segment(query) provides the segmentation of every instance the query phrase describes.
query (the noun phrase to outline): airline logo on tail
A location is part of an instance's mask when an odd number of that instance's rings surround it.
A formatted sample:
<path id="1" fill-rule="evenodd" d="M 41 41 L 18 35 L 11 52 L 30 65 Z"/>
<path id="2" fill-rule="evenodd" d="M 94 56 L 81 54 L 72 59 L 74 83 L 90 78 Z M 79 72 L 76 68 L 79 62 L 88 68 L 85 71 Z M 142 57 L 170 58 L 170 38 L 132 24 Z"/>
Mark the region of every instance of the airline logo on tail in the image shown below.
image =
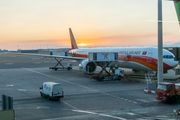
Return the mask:
<path id="1" fill-rule="evenodd" d="M 78 49 L 78 46 L 77 45 L 73 34 L 71 28 L 69 28 L 70 37 L 72 49 Z"/>

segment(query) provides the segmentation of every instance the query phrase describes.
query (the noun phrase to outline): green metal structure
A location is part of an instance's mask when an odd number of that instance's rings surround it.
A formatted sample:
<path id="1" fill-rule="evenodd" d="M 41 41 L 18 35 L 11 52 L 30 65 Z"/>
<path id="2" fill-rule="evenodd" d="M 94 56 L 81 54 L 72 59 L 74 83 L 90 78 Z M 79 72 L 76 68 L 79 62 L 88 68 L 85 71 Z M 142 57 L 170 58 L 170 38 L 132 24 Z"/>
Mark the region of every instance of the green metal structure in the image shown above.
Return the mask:
<path id="1" fill-rule="evenodd" d="M 180 1 L 178 0 L 176 1 L 174 1 L 174 3 L 177 15 L 179 23 L 180 26 Z"/>

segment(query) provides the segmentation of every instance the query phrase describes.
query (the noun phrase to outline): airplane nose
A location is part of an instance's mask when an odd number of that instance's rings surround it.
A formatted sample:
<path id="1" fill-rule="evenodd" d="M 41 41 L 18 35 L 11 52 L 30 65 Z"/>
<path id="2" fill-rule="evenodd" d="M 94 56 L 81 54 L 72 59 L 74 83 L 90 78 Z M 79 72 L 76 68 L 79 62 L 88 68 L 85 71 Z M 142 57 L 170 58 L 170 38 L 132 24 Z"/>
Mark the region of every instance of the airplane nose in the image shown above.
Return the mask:
<path id="1" fill-rule="evenodd" d="M 176 67 L 179 63 L 179 61 L 175 61 L 172 63 L 172 67 Z"/>

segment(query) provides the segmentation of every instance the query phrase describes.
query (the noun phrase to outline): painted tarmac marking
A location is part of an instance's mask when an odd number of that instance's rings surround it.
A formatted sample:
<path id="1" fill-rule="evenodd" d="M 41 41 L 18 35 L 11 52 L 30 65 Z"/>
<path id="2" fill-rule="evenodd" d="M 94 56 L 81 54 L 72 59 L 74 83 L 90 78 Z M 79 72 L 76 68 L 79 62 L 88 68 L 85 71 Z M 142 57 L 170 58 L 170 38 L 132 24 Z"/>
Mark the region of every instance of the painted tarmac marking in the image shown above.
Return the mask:
<path id="1" fill-rule="evenodd" d="M 44 63 L 50 63 L 50 61 L 44 61 Z"/>
<path id="2" fill-rule="evenodd" d="M 7 65 L 11 65 L 15 63 L 13 63 L 4 63 Z"/>
<path id="3" fill-rule="evenodd" d="M 40 64 L 42 62 L 33 62 L 33 64 Z"/>
<path id="4" fill-rule="evenodd" d="M 42 58 L 32 58 L 32 60 L 35 60 L 40 59 Z"/>
<path id="5" fill-rule="evenodd" d="M 63 100 L 59 100 L 62 102 L 75 110 L 79 110 L 77 108 L 64 101 Z"/>
<path id="6" fill-rule="evenodd" d="M 145 107 L 147 107 L 149 104 L 149 102 L 148 102 Z"/>
<path id="7" fill-rule="evenodd" d="M 86 90 L 82 92 L 88 92 L 97 91 L 101 91 L 105 89 L 101 89 L 99 90 Z M 107 90 L 106 88 L 105 90 Z"/>
<path id="8" fill-rule="evenodd" d="M 51 78 L 60 80 L 71 84 L 79 86 L 83 88 L 89 89 L 90 91 L 94 91 L 107 95 L 111 96 L 118 99 L 118 96 L 116 96 L 103 92 L 102 92 L 98 90 L 87 87 L 79 84 L 75 83 L 65 80 L 55 77 L 45 74 L 32 70 L 27 68 L 22 68 L 24 69 L 32 72 L 46 76 Z M 128 100 L 123 98 L 120 98 L 126 100 L 128 103 Z M 132 101 L 132 103 L 133 103 L 133 102 Z"/>
<path id="9" fill-rule="evenodd" d="M 113 118 L 121 120 L 127 120 L 127 119 L 120 117 L 110 115 L 106 114 L 98 113 L 87 111 L 82 110 L 78 110 L 77 108 L 62 100 L 59 100 L 62 102 L 72 108 L 74 109 L 72 111 L 84 113 L 92 114 L 106 117 Z M 55 119 L 57 118 L 52 118 Z M 45 119 L 48 120 L 50 119 Z"/>
<path id="10" fill-rule="evenodd" d="M 37 109 L 49 109 L 49 107 L 43 106 L 38 106 Z"/>
<path id="11" fill-rule="evenodd" d="M 25 89 L 18 89 L 18 91 L 28 91 Z"/>
<path id="12" fill-rule="evenodd" d="M 99 113 L 87 111 L 79 110 L 71 110 L 77 112 L 78 112 L 91 114 L 96 115 L 107 117 L 121 120 L 127 120 L 127 119 L 120 117 L 110 115 Z"/>
<path id="13" fill-rule="evenodd" d="M 5 85 L 8 86 L 15 86 L 13 85 Z"/>
<path id="14" fill-rule="evenodd" d="M 29 62 L 37 61 L 41 62 L 48 61 L 47 59 L 38 59 L 32 60 L 26 59 L 28 60 L 0 60 L 0 62 L 24 62 L 31 61 Z M 56 63 L 58 62 L 53 62 Z"/>
<path id="15" fill-rule="evenodd" d="M 133 113 L 126 113 L 129 115 L 136 115 Z"/>
<path id="16" fill-rule="evenodd" d="M 156 105 L 158 102 L 155 103 L 155 104 Z"/>
<path id="17" fill-rule="evenodd" d="M 65 82 L 79 86 L 87 89 L 94 90 L 85 86 L 83 86 L 79 84 L 74 83 L 69 81 L 58 78 L 45 74 L 32 70 L 31 69 L 23 68 L 23 69 L 33 72 L 46 76 L 52 78 L 60 80 Z"/>

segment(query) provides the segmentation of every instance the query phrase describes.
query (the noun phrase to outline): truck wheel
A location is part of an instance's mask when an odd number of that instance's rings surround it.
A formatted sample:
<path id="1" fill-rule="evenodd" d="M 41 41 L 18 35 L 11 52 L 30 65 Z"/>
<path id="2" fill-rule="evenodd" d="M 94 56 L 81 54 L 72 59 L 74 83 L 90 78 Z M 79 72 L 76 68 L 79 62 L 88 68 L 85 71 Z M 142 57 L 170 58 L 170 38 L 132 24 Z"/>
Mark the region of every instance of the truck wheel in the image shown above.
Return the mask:
<path id="1" fill-rule="evenodd" d="M 171 100 L 172 103 L 176 103 L 177 102 L 176 97 L 172 97 Z"/>
<path id="2" fill-rule="evenodd" d="M 51 99 L 48 95 L 48 100 L 52 100 Z"/>
<path id="3" fill-rule="evenodd" d="M 43 95 L 40 91 L 41 97 L 43 97 Z"/>

